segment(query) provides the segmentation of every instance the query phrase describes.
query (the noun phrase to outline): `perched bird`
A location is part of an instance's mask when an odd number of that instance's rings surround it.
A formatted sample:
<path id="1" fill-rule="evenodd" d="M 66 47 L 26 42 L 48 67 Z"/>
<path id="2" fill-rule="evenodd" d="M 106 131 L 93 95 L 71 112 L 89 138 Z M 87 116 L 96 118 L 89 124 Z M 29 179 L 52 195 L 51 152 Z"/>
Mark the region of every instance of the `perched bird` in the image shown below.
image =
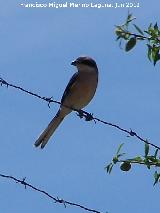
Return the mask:
<path id="1" fill-rule="evenodd" d="M 98 82 L 98 70 L 96 62 L 91 58 L 87 56 L 83 56 L 79 57 L 74 61 L 70 64 L 76 66 L 77 70 L 77 72 L 73 75 L 68 84 L 66 88 L 62 97 L 61 102 L 60 108 L 55 116 L 51 121 L 47 127 L 42 133 L 36 141 L 34 145 L 37 147 L 39 146 L 42 148 L 44 148 L 48 141 L 65 117 L 65 116 L 69 114 L 72 110 L 71 108 L 73 108 L 79 110 L 85 107 L 92 99 L 96 91 L 97 86 Z M 69 107 L 64 107 L 67 106 Z"/>

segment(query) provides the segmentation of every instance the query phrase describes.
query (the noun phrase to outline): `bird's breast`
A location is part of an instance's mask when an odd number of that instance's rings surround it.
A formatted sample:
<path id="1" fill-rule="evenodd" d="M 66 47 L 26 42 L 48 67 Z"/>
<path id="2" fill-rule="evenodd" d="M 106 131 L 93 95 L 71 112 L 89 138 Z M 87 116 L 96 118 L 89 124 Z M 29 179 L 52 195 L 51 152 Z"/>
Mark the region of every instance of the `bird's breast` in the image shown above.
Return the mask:
<path id="1" fill-rule="evenodd" d="M 98 78 L 96 74 L 89 74 L 87 73 L 80 75 L 79 76 L 76 82 L 73 84 L 71 90 L 70 88 L 70 93 L 66 101 L 68 102 L 68 104 L 77 109 L 80 109 L 84 107 L 90 102 L 94 95 L 96 91 L 98 80 Z"/>

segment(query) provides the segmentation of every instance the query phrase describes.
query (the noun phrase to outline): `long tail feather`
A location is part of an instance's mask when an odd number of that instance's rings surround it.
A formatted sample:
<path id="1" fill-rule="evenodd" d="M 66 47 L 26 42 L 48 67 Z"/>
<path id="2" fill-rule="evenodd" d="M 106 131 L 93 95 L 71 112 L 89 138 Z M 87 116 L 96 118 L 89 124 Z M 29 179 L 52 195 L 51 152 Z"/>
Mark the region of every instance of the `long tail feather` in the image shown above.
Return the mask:
<path id="1" fill-rule="evenodd" d="M 42 133 L 36 141 L 34 145 L 37 146 L 35 147 L 41 146 L 42 150 L 44 148 L 50 138 L 53 134 L 64 118 L 64 117 L 59 116 L 59 113 L 57 113 L 57 114 L 51 121 L 47 127 Z"/>

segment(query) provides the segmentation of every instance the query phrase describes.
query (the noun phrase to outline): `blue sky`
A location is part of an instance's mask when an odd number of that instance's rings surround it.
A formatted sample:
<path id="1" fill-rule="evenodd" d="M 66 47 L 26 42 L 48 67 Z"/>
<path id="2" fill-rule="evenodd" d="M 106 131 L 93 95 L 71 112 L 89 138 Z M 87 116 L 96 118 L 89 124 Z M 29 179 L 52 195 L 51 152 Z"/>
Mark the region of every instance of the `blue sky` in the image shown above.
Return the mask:
<path id="1" fill-rule="evenodd" d="M 1 2 L 0 15 L 0 76 L 9 82 L 23 87 L 41 95 L 49 97 L 53 96 L 54 100 L 60 100 L 66 85 L 76 69 L 69 64 L 72 60 L 83 54 L 93 57 L 97 62 L 99 69 L 99 83 L 96 95 L 92 101 L 85 109 L 100 118 L 128 129 L 132 129 L 155 144 L 159 145 L 159 124 L 160 116 L 159 112 L 160 102 L 159 96 L 160 92 L 159 81 L 160 77 L 159 64 L 154 67 L 146 58 L 146 48 L 141 42 L 131 52 L 126 53 L 120 49 L 115 41 L 114 26 L 123 23 L 128 13 L 128 8 L 103 8 L 99 9 L 69 8 L 60 9 L 48 8 L 26 8 L 19 5 L 23 3 L 35 3 L 36 1 L 27 1 L 6 0 Z M 45 190 L 54 196 L 105 212 L 126 212 L 147 213 L 159 211 L 159 186 L 153 187 L 153 172 L 135 165 L 129 173 L 122 173 L 117 166 L 109 176 L 104 169 L 105 165 L 110 162 L 119 144 L 124 143 L 124 151 L 131 157 L 138 154 L 143 154 L 144 145 L 134 138 L 129 138 L 123 133 L 117 130 L 99 123 L 89 122 L 80 119 L 73 113 L 66 118 L 44 150 L 35 149 L 33 144 L 37 137 L 56 113 L 58 106 L 53 104 L 48 109 L 47 104 L 37 99 L 10 88 L 0 87 L 1 106 L 0 121 L 1 138 L 0 161 L 0 173 L 9 174 L 21 179 L 26 176 L 26 181 Z M 43 212 L 80 213 L 84 210 L 73 207 L 54 204 L 47 198 L 35 192 L 4 179 L 0 179 L 0 211 L 5 212 Z M 147 28 L 150 22 L 159 22 L 159 1 L 146 2 L 139 0 L 140 7 L 129 9 L 137 18 L 136 23 L 143 28 Z M 111 1 L 107 3 L 125 2 L 125 1 Z M 49 3 L 49 1 L 37 1 L 39 3 Z M 106 3 L 102 0 L 96 3 Z M 80 0 L 79 3 L 86 3 Z"/>

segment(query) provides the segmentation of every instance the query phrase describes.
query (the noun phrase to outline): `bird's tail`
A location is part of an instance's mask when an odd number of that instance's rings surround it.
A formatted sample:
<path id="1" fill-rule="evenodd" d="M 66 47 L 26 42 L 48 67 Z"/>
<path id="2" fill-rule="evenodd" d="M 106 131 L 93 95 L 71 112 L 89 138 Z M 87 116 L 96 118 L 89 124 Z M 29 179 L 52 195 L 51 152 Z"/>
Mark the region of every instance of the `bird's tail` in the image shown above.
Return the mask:
<path id="1" fill-rule="evenodd" d="M 39 146 L 43 149 L 52 135 L 60 124 L 64 118 L 65 117 L 60 116 L 60 115 L 59 111 L 56 115 L 51 121 L 45 130 L 44 130 L 36 141 L 34 145 L 37 147 Z"/>

